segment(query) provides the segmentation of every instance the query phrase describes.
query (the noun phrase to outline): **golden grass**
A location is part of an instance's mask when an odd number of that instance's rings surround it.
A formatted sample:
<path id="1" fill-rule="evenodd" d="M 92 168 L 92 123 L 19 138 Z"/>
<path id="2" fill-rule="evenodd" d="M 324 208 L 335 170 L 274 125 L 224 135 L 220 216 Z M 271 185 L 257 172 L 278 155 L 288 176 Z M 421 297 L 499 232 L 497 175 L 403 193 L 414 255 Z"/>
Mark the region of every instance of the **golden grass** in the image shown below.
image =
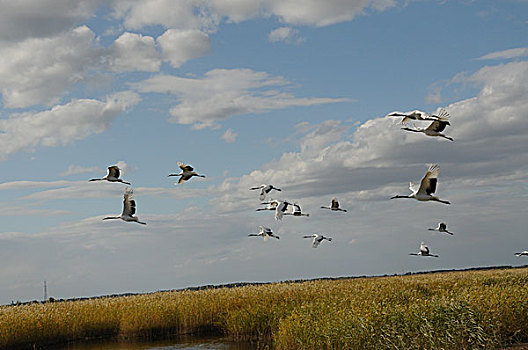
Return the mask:
<path id="1" fill-rule="evenodd" d="M 0 307 L 0 348 L 18 347 L 27 348 L 93 337 L 151 338 L 182 334 L 221 334 L 237 339 L 272 339 L 277 349 L 453 349 L 492 348 L 528 341 L 528 268 L 518 269 L 442 273 L 408 276 L 312 281 L 301 283 L 286 283 L 193 291 L 167 292 L 133 296 Z"/>

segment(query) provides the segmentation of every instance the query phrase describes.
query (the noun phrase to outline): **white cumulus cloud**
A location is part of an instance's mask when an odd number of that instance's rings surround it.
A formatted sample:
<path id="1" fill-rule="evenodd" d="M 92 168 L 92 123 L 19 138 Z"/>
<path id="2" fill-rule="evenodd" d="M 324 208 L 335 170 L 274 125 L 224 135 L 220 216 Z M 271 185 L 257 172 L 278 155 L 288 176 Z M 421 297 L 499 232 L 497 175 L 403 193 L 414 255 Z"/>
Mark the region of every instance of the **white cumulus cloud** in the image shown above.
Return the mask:
<path id="1" fill-rule="evenodd" d="M 207 54 L 210 50 L 211 43 L 207 34 L 199 30 L 182 30 L 170 29 L 157 38 L 157 40 L 161 48 L 164 60 L 169 61 L 172 66 L 177 68 L 187 61 Z"/>
<path id="2" fill-rule="evenodd" d="M 63 95 L 66 88 L 72 84 L 83 79 L 88 68 L 95 64 L 99 55 L 95 41 L 95 35 L 87 26 L 82 26 L 49 38 L 27 39 L 18 43 L 6 45 L 0 48 L 0 89 L 5 107 L 12 108 L 19 108 L 26 107 L 36 104 L 49 104 L 56 103 L 58 98 Z"/>
<path id="3" fill-rule="evenodd" d="M 121 0 L 114 3 L 114 16 L 118 18 L 123 18 L 125 27 L 136 30 L 151 25 L 161 25 L 166 28 L 187 29 L 198 29 L 202 28 L 208 19 L 204 19 L 198 10 L 201 5 L 202 1 L 192 0 L 180 0 L 176 1 L 170 0 L 155 0 L 147 1 Z"/>
<path id="4" fill-rule="evenodd" d="M 75 100 L 63 105 L 58 105 L 48 110 L 37 112 L 29 112 L 13 114 L 7 119 L 0 120 L 0 158 L 5 158 L 10 154 L 23 150 L 33 150 L 38 146 L 49 146 L 65 145 L 93 134 L 102 132 L 110 128 L 114 119 L 127 109 L 140 101 L 140 97 L 136 93 L 125 91 L 107 97 L 105 101 L 90 99 L 83 99 Z"/>
<path id="5" fill-rule="evenodd" d="M 312 0 L 270 0 L 265 3 L 269 10 L 273 15 L 277 16 L 286 23 L 292 24 L 325 26 L 354 19 L 357 16 L 363 14 L 366 10 L 371 9 L 378 11 L 382 11 L 396 5 L 395 0 L 353 0 L 349 1 L 343 0 L 330 0 L 326 1 Z"/>
<path id="6" fill-rule="evenodd" d="M 271 16 L 277 17 L 281 22 L 293 25 L 302 25 L 325 26 L 352 20 L 357 16 L 370 11 L 383 11 L 396 5 L 396 0 L 329 0 L 325 1 L 313 0 L 183 0 L 175 2 L 170 0 L 153 0 L 148 2 L 133 0 L 120 0 L 113 4 L 115 17 L 124 19 L 125 28 L 138 29 L 151 25 L 160 25 L 166 28 L 187 29 L 200 29 L 213 32 L 224 18 L 229 22 L 239 22 L 256 18 L 267 18 Z"/>
<path id="7" fill-rule="evenodd" d="M 280 88 L 290 83 L 281 77 L 274 77 L 264 72 L 256 72 L 249 69 L 217 69 L 207 72 L 203 78 L 187 78 L 169 75 L 160 75 L 132 85 L 141 92 L 147 92 L 170 93 L 175 95 L 179 103 L 170 110 L 171 117 L 170 121 L 181 124 L 192 124 L 195 128 L 214 127 L 218 121 L 226 120 L 235 115 L 258 113 L 295 106 L 305 106 L 350 101 L 345 98 L 298 98 Z"/>
<path id="8" fill-rule="evenodd" d="M 511 49 L 500 51 L 493 52 L 485 55 L 479 58 L 479 60 L 484 60 L 505 59 L 509 59 L 523 57 L 527 57 L 528 55 L 528 48 L 515 48 Z"/>
<path id="9" fill-rule="evenodd" d="M 17 41 L 32 37 L 42 38 L 52 36 L 56 34 L 72 28 L 81 21 L 91 17 L 96 9 L 103 1 L 101 0 L 41 0 L 37 1 L 23 0 L 18 1 L 0 0 L 0 41 Z"/>
<path id="10" fill-rule="evenodd" d="M 153 37 L 148 36 L 144 36 L 140 34 L 126 32 L 119 36 L 111 46 L 109 50 L 109 60 L 108 64 L 110 69 L 117 72 L 134 71 L 143 71 L 154 72 L 159 71 L 161 63 L 160 55 L 155 46 L 155 41 Z"/>
<path id="11" fill-rule="evenodd" d="M 299 36 L 299 30 L 289 27 L 280 27 L 270 32 L 268 36 L 269 42 L 280 42 L 300 44 L 306 40 L 305 38 Z"/>

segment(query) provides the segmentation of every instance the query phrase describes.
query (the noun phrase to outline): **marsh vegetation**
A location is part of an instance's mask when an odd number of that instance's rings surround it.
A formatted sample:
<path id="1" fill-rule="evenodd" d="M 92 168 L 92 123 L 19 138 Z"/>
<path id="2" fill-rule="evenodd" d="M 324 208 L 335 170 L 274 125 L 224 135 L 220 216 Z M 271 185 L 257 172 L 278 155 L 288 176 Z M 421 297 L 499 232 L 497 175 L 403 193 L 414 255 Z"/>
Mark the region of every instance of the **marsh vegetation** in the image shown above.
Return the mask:
<path id="1" fill-rule="evenodd" d="M 269 340 L 278 349 L 403 349 L 445 349 L 493 348 L 528 342 L 528 268 L 500 270 L 436 273 L 420 275 L 309 281 L 300 283 L 284 283 L 191 291 L 163 292 L 142 295 L 37 304 L 5 306 L 0 307 L 0 348 L 28 348 L 98 337 L 118 338 L 126 340 L 143 339 L 159 339 L 183 334 L 204 335 L 221 335 L 233 340 Z"/>

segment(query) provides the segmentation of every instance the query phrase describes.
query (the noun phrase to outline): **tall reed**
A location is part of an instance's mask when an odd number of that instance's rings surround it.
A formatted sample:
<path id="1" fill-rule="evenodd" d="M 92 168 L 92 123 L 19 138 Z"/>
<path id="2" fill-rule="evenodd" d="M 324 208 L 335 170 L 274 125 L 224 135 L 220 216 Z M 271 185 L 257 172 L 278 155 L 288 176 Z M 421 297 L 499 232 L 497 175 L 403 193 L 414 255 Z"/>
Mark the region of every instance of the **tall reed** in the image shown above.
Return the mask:
<path id="1" fill-rule="evenodd" d="M 119 337 L 124 339 L 159 338 L 185 334 L 214 334 L 227 336 L 233 339 L 273 339 L 276 349 L 448 349 L 494 348 L 528 341 L 528 268 L 518 269 L 441 273 L 408 276 L 311 281 L 300 283 L 285 283 L 192 291 L 166 292 L 120 297 L 0 307 L 0 348 L 28 348 L 95 337 Z"/>

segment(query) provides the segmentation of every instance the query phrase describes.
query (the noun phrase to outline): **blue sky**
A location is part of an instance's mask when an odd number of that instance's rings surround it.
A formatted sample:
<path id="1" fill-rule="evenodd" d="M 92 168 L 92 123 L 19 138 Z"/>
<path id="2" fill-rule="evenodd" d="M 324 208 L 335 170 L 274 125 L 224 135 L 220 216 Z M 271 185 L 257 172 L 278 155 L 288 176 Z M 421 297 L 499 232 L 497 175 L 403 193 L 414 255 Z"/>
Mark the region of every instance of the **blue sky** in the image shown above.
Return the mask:
<path id="1" fill-rule="evenodd" d="M 59 298 L 186 287 L 202 284 L 385 273 L 504 264 L 524 264 L 513 252 L 528 248 L 526 236 L 528 97 L 528 1 L 407 1 L 387 0 L 351 1 L 207 0 L 26 1 L 14 3 L 0 0 L 0 163 L 0 210 L 2 217 L 0 236 L 0 303 L 41 298 L 43 279 L 48 281 L 49 294 Z M 450 112 L 452 125 L 446 131 L 456 142 L 403 132 L 388 112 L 419 109 L 432 112 L 441 107 Z M 134 188 L 139 218 L 149 223 L 146 227 L 124 222 L 102 222 L 102 217 L 120 213 L 124 186 L 116 183 L 88 183 L 88 179 L 102 176 L 112 164 L 119 164 Z M 299 202 L 311 217 L 274 220 L 271 212 L 255 212 L 260 200 L 248 188 L 268 182 L 284 190 L 273 197 Z M 440 163 L 439 196 L 450 200 L 452 205 L 387 200 L 393 195 L 407 193 L 408 181 L 420 181 L 428 163 Z M 167 175 L 176 170 L 176 161 L 188 162 L 207 177 L 176 186 Z M 261 225 L 270 226 L 282 240 L 266 242 L 246 237 Z M 441 257 L 437 260 L 408 257 L 407 253 L 416 249 L 423 240 Z M 316 232 L 335 238 L 314 249 L 300 236 Z M 349 212 L 342 215 L 321 210 L 335 195 Z M 429 232 L 439 221 L 447 221 L 454 238 Z"/>

